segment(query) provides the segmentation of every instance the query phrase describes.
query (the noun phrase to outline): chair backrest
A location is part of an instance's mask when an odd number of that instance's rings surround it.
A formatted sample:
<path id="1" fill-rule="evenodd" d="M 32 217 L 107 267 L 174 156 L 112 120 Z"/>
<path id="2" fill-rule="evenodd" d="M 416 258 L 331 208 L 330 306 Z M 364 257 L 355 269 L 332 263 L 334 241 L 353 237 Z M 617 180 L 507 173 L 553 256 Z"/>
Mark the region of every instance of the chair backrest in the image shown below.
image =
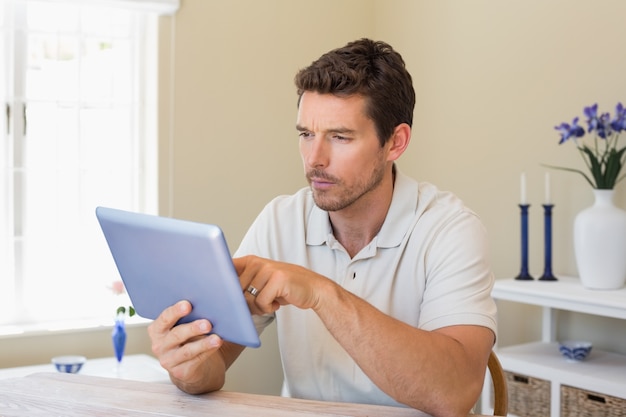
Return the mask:
<path id="1" fill-rule="evenodd" d="M 506 378 L 500 362 L 495 353 L 492 350 L 488 362 L 488 367 L 491 377 L 494 389 L 494 416 L 507 416 L 508 412 L 508 391 Z"/>

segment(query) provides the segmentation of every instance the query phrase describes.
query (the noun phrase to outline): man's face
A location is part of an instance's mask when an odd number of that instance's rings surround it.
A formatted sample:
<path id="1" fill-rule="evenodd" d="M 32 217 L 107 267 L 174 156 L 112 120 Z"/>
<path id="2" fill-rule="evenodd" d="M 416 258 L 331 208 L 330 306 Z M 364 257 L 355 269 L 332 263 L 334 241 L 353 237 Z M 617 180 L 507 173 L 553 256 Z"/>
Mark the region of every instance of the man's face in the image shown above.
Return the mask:
<path id="1" fill-rule="evenodd" d="M 305 91 L 300 100 L 297 119 L 297 128 L 300 138 L 300 151 L 307 179 L 311 187 L 316 205 L 325 211 L 339 211 L 360 202 L 365 204 L 372 191 L 381 184 L 387 165 L 387 145 L 381 148 L 373 121 L 365 116 L 365 100 L 362 96 L 339 97 L 329 94 L 321 94 Z"/>

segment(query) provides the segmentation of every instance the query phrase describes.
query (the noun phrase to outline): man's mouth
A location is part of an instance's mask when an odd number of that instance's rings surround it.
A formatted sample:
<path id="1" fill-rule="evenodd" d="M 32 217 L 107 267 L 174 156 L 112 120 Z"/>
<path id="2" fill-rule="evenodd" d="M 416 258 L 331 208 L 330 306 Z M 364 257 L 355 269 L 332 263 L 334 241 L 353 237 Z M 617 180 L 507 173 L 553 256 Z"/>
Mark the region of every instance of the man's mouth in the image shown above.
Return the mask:
<path id="1" fill-rule="evenodd" d="M 310 183 L 313 188 L 320 189 L 327 189 L 334 185 L 335 184 L 331 181 L 326 179 L 313 177 L 309 179 Z"/>

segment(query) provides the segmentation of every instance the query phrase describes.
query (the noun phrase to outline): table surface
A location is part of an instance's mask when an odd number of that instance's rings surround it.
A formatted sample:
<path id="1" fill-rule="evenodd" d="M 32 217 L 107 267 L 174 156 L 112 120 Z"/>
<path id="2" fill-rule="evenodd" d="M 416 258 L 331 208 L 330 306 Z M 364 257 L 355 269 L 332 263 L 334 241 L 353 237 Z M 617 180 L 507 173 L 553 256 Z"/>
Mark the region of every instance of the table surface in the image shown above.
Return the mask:
<path id="1" fill-rule="evenodd" d="M 262 417 L 299 417 L 342 416 L 363 417 L 368 416 L 387 417 L 422 416 L 420 412 L 411 409 L 359 404 L 313 401 L 263 395 L 238 393 L 222 391 L 196 396 L 184 393 L 171 384 L 127 380 L 76 374 L 48 373 L 38 373 L 28 376 L 0 380 L 0 414 L 4 417 L 73 416 L 118 416 L 137 417 L 162 416 L 179 416 Z"/>

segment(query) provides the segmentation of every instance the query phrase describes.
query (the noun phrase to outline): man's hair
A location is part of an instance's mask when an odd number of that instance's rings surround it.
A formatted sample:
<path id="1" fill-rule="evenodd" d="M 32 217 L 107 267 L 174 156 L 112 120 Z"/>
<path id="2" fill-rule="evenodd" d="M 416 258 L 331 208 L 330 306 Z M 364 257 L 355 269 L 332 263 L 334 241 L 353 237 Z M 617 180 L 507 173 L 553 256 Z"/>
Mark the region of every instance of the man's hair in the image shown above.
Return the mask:
<path id="1" fill-rule="evenodd" d="M 402 123 L 412 126 L 415 95 L 411 76 L 406 69 L 403 58 L 387 43 L 363 38 L 349 43 L 345 46 L 331 51 L 323 55 L 309 66 L 299 71 L 294 79 L 298 94 L 298 104 L 304 92 L 308 91 L 323 94 L 331 94 L 341 97 L 359 95 L 365 98 L 366 114 L 374 123 L 382 147 L 391 136 L 396 126 Z"/>

